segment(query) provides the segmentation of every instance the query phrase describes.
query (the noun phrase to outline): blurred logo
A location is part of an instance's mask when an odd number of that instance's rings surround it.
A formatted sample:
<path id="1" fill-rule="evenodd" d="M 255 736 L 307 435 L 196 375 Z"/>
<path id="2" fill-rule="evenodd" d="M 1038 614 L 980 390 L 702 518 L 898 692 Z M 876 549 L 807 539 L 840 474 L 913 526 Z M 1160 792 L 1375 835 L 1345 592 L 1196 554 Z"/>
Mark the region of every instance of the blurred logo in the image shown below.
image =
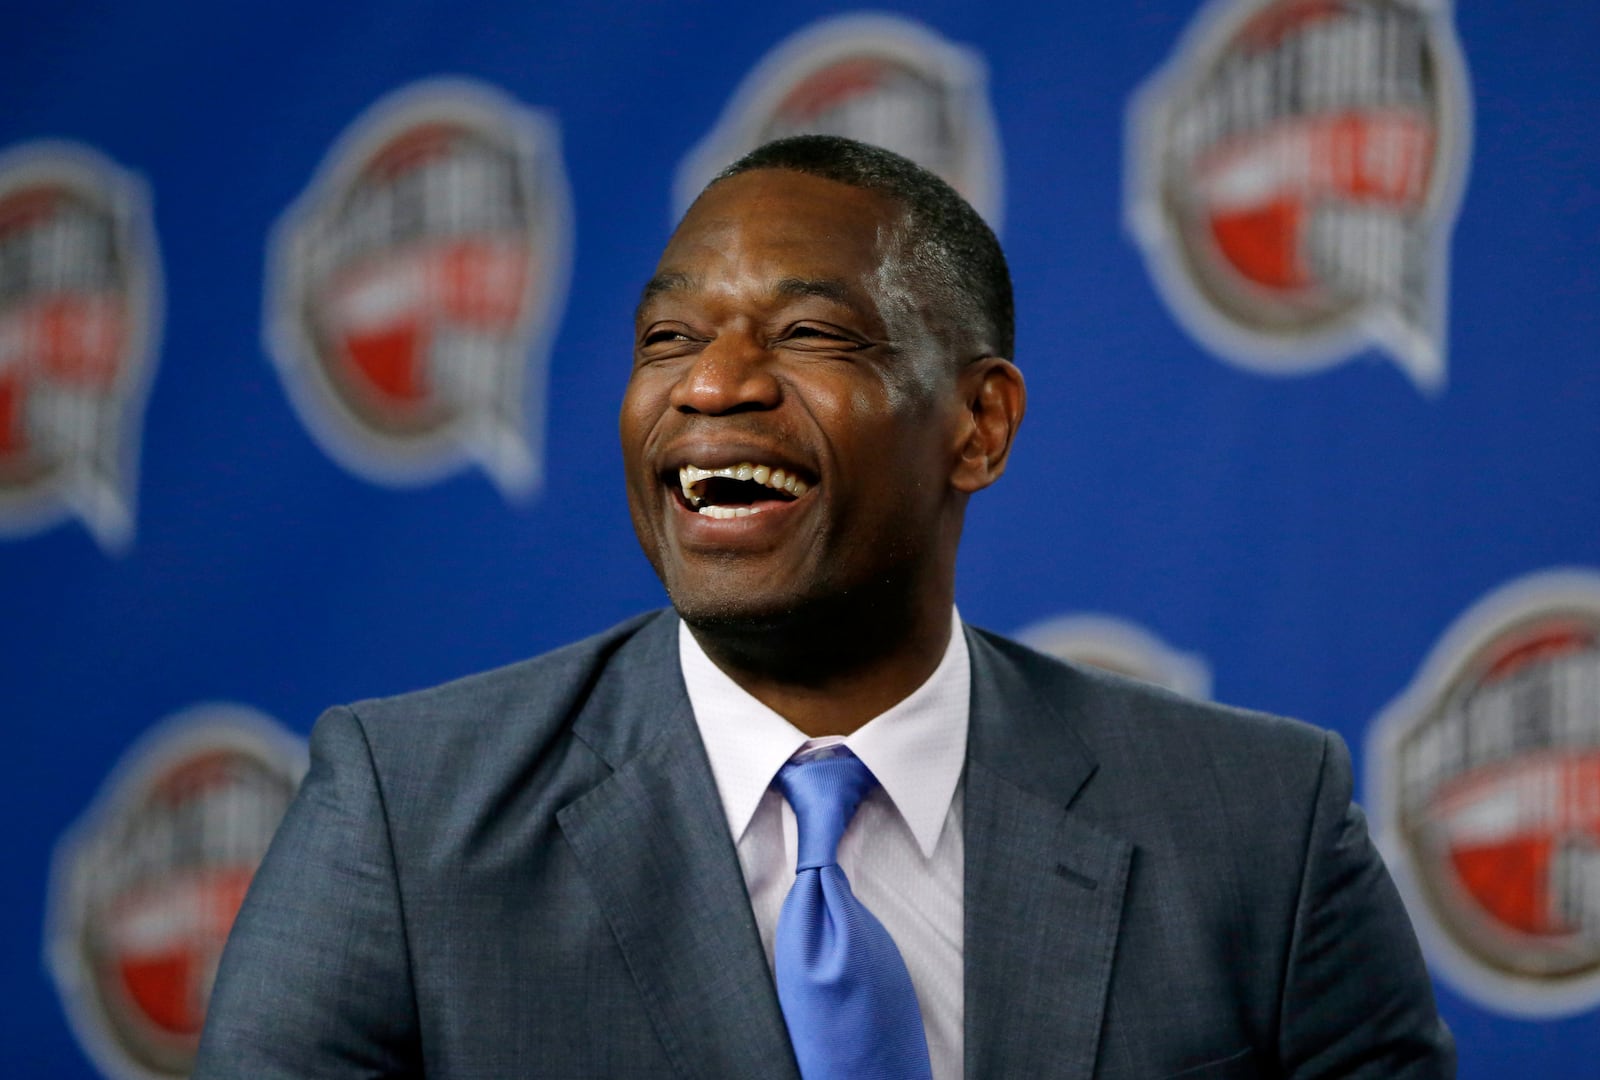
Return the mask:
<path id="1" fill-rule="evenodd" d="M 155 360 L 159 297 L 159 266 L 148 200 L 141 182 L 85 146 L 43 141 L 22 145 L 0 156 L 0 532 L 32 533 L 71 515 L 81 520 L 104 550 L 121 550 L 132 540 L 135 523 L 135 489 L 142 411 Z"/>
<path id="2" fill-rule="evenodd" d="M 249 883 L 304 772 L 304 745 L 256 711 L 237 705 L 211 704 L 188 708 L 148 735 L 117 765 L 91 808 L 58 845 L 51 889 L 47 935 L 50 966 L 76 1034 L 93 1059 L 109 1076 L 138 1080 L 189 1076 L 220 953 Z"/>
<path id="3" fill-rule="evenodd" d="M 675 214 L 680 216 L 721 169 L 767 141 L 805 132 L 838 135 L 888 148 L 924 166 L 952 184 L 998 232 L 1001 212 L 1001 158 L 983 62 L 976 53 L 948 42 L 917 22 L 891 16 L 848 15 L 823 20 L 789 37 L 768 53 L 742 81 L 710 135 L 694 148 L 679 169 L 675 185 Z"/>
<path id="4" fill-rule="evenodd" d="M 1121 618 L 1097 614 L 1073 614 L 1058 616 L 1028 625 L 1015 635 L 1018 641 L 1058 659 L 1085 664 L 1158 685 L 1189 697 L 1204 700 L 1211 695 L 1211 672 L 1204 658 L 1175 649 L 1144 628 Z"/>
<path id="5" fill-rule="evenodd" d="M 1490 1007 L 1517 1015 L 1546 1016 L 1576 1012 L 1600 1003 L 1600 572 L 1564 571 L 1534 575 L 1509 584 L 1479 602 L 1448 630 L 1411 685 L 1374 723 L 1368 751 L 1376 773 L 1369 793 L 1383 846 L 1434 960 L 1462 990 Z"/>
<path id="6" fill-rule="evenodd" d="M 1127 201 L 1130 226 L 1164 295 L 1188 328 L 1224 358 L 1265 374 L 1291 374 L 1331 367 L 1372 344 L 1386 351 L 1422 391 L 1437 391 L 1445 383 L 1448 244 L 1467 167 L 1470 104 L 1464 65 L 1446 0 L 1213 0 L 1183 39 L 1170 61 L 1137 93 L 1130 109 Z"/>
<path id="7" fill-rule="evenodd" d="M 326 450 L 347 468 L 376 482 L 399 485 L 426 484 L 470 464 L 479 465 L 508 498 L 530 493 L 540 477 L 539 443 L 529 431 L 542 428 L 547 348 L 569 276 L 570 198 L 553 122 L 478 83 L 438 80 L 416 84 L 388 96 L 359 118 L 335 145 L 309 188 L 275 230 L 270 256 L 267 334 L 271 352 L 299 413 Z"/>

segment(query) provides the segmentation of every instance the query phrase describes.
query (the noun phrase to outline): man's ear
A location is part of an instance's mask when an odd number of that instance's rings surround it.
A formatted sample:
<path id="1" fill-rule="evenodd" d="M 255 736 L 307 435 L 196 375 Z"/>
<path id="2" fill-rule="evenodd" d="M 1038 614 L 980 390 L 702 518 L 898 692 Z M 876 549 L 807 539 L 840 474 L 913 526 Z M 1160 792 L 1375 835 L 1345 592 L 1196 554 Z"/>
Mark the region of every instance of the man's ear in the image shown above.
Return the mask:
<path id="1" fill-rule="evenodd" d="M 1022 373 L 1008 360 L 996 357 L 984 357 L 967 365 L 957 377 L 963 405 L 957 458 L 951 480 L 956 489 L 970 494 L 990 485 L 1004 472 L 1012 444 L 1026 408 L 1026 390 Z"/>

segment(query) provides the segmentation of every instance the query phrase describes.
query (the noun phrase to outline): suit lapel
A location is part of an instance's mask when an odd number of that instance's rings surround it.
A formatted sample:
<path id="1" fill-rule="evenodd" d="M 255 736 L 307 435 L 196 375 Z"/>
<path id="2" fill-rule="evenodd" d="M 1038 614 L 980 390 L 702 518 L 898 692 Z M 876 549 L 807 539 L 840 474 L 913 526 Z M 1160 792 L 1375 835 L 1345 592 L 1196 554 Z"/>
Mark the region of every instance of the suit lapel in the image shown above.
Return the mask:
<path id="1" fill-rule="evenodd" d="M 1093 1073 L 1133 846 L 1125 840 L 1105 833 L 1070 807 L 1095 770 L 1094 761 L 1057 709 L 1074 697 L 1057 668 L 1043 668 L 1024 677 L 1017 665 L 1033 661 L 1004 653 L 977 632 L 968 631 L 974 680 L 964 801 L 966 1076 L 1090 1077 Z M 1058 693 L 1038 682 L 1041 677 L 1063 681 Z"/>
<path id="2" fill-rule="evenodd" d="M 612 662 L 577 721 L 574 732 L 614 768 L 611 776 L 558 813 L 558 819 L 621 948 L 661 1041 L 682 1077 L 797 1076 L 789 1042 L 719 798 L 677 667 L 676 620 L 662 617 L 645 628 Z"/>

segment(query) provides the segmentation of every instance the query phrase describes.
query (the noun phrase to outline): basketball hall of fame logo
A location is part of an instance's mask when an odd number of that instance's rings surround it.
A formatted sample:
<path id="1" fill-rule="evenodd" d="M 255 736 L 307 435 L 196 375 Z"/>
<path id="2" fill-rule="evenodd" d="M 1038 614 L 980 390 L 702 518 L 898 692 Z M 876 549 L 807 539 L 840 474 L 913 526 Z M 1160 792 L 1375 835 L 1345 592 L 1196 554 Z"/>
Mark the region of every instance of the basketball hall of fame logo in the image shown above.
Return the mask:
<path id="1" fill-rule="evenodd" d="M 1059 659 L 1085 664 L 1158 685 L 1189 697 L 1203 700 L 1211 697 L 1211 669 L 1202 657 L 1175 649 L 1148 630 L 1130 621 L 1103 614 L 1079 613 L 1053 617 L 1030 624 L 1015 635 L 1019 642 Z"/>
<path id="2" fill-rule="evenodd" d="M 825 19 L 796 33 L 776 46 L 752 69 L 735 92 L 711 133 L 690 152 L 678 171 L 674 189 L 674 214 L 681 215 L 704 187 L 723 168 L 759 145 L 784 136 L 815 133 L 844 136 L 893 150 L 934 172 L 953 185 L 998 232 L 1002 208 L 1002 162 L 983 61 L 972 51 L 950 43 L 921 24 L 897 16 L 852 14 Z"/>
<path id="3" fill-rule="evenodd" d="M 1443 636 L 1408 689 L 1375 720 L 1369 740 L 1369 792 L 1380 840 L 1434 965 L 1466 994 L 1497 1011 L 1529 1017 L 1575 1013 L 1600 1003 L 1600 571 L 1564 570 L 1531 575 L 1502 587 L 1474 605 Z"/>
<path id="4" fill-rule="evenodd" d="M 431 79 L 397 91 L 367 110 L 335 144 L 313 182 L 278 224 L 271 244 L 266 312 L 266 341 L 291 398 L 312 433 L 335 460 L 368 479 L 392 485 L 423 485 L 475 463 L 508 498 L 526 495 L 539 481 L 543 418 L 547 349 L 566 290 L 570 266 L 571 197 L 552 121 L 480 83 Z"/>
<path id="5" fill-rule="evenodd" d="M 136 473 L 144 404 L 155 361 L 160 302 L 159 265 L 148 198 L 142 183 L 89 148 L 72 143 L 42 142 L 21 145 L 0 155 L 0 533 L 32 533 L 73 515 L 82 521 L 104 550 L 124 549 L 134 534 Z"/>
<path id="6" fill-rule="evenodd" d="M 47 960 L 74 1031 L 87 1052 L 107 1075 L 125 1080 L 166 1080 L 190 1075 L 220 953 L 250 881 L 305 770 L 304 743 L 258 712 L 235 704 L 206 704 L 188 708 L 157 727 L 120 761 L 89 810 L 57 846 L 48 911 Z"/>
<path id="7" fill-rule="evenodd" d="M 1470 94 L 1447 0 L 1211 0 L 1164 67 L 1136 93 L 1129 112 L 1127 209 L 1130 227 L 1163 294 L 1187 328 L 1225 359 L 1261 373 L 1285 375 L 1327 368 L 1373 345 L 1388 353 L 1419 389 L 1434 393 L 1445 384 L 1448 247 L 1466 171 L 1470 124 Z"/>

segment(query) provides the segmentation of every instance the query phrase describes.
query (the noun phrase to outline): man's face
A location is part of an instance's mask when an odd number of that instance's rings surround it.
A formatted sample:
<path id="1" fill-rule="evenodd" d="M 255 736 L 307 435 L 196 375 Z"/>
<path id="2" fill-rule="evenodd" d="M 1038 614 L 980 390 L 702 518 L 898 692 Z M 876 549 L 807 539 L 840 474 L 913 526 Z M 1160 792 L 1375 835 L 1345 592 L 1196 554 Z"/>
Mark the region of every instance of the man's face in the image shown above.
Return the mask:
<path id="1" fill-rule="evenodd" d="M 955 356 L 929 329 L 923 301 L 901 270 L 897 234 L 903 211 L 882 196 L 836 182 L 783 170 L 757 170 L 714 184 L 691 209 L 667 247 L 637 313 L 633 372 L 623 402 L 620 426 L 631 512 L 640 542 L 686 621 L 771 620 L 870 584 L 896 580 L 916 585 L 951 572 L 961 508 L 949 481 L 958 453 L 961 406 Z"/>

